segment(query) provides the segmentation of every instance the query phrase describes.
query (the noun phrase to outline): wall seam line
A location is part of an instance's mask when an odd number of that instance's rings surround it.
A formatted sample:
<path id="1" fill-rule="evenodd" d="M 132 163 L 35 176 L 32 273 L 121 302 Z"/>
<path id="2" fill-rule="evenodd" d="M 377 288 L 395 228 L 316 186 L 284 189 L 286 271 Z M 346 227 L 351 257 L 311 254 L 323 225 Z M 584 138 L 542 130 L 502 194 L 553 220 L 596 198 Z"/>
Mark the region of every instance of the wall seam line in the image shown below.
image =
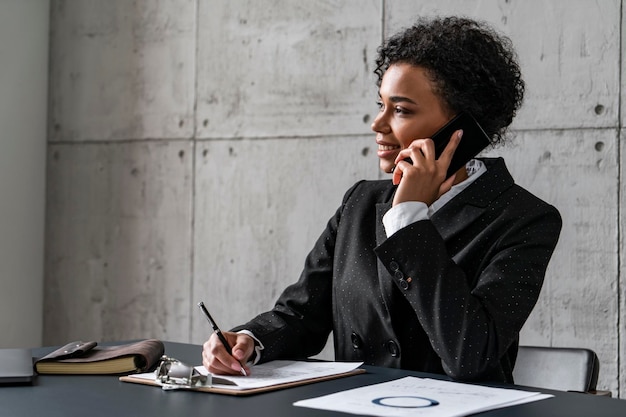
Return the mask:
<path id="1" fill-rule="evenodd" d="M 621 334 L 621 316 L 623 308 L 623 298 L 621 295 L 621 283 L 622 275 L 621 271 L 622 265 L 622 226 L 623 228 L 621 197 L 622 199 L 621 186 L 623 176 L 621 139 L 622 131 L 622 98 L 623 90 L 622 69 L 624 64 L 623 49 L 624 46 L 623 41 L 624 31 L 622 22 L 626 21 L 624 17 L 624 9 L 623 0 L 620 3 L 620 11 L 619 16 L 620 22 L 619 27 L 618 52 L 619 56 L 618 61 L 618 87 L 617 118 L 617 144 L 616 144 L 618 168 L 617 189 L 617 235 L 618 243 L 617 247 L 618 251 L 617 256 L 617 278 L 616 287 L 618 312 L 616 321 L 617 333 L 617 344 L 618 348 L 617 357 L 617 395 L 620 399 L 622 387 L 621 381 L 623 377 L 622 372 L 622 363 L 621 354 L 624 350 L 622 345 L 623 343 L 623 338 Z"/>
<path id="2" fill-rule="evenodd" d="M 189 265 L 190 269 L 189 300 L 194 300 L 195 284 L 195 272 L 194 268 L 195 262 L 195 244 L 196 188 L 197 184 L 196 171 L 197 130 L 198 77 L 198 66 L 199 32 L 199 0 L 195 1 L 195 30 L 194 77 L 193 108 L 193 119 L 192 123 L 193 127 L 193 131 L 191 139 L 191 163 L 190 222 L 189 226 L 190 228 L 189 242 L 190 246 Z M 192 343 L 193 327 L 193 320 L 194 302 L 191 302 L 189 306 L 188 336 L 187 337 L 189 343 Z"/>

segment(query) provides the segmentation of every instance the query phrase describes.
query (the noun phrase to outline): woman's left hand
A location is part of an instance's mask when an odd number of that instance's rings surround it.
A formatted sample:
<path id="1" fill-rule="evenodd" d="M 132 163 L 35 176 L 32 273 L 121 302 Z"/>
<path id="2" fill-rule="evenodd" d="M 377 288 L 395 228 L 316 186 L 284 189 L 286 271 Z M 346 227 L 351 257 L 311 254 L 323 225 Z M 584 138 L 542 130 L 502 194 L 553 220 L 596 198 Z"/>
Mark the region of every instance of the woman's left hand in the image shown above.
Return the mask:
<path id="1" fill-rule="evenodd" d="M 395 161 L 396 165 L 392 179 L 394 185 L 398 185 L 393 202 L 394 206 L 402 202 L 411 201 L 417 201 L 422 202 L 429 206 L 452 187 L 456 176 L 455 174 L 446 179 L 446 174 L 454 153 L 462 137 L 462 129 L 454 132 L 448 144 L 438 159 L 435 158 L 435 145 L 431 139 L 420 139 L 413 141 L 409 147 L 400 151 Z M 411 158 L 412 164 L 403 159 Z"/>

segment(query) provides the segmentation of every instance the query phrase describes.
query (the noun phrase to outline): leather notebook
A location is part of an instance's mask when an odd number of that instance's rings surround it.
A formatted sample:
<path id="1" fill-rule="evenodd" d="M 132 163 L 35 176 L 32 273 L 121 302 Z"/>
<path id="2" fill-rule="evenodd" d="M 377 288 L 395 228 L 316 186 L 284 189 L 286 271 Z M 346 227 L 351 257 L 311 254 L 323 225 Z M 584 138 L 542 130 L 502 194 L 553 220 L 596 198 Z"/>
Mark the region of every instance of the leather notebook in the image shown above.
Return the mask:
<path id="1" fill-rule="evenodd" d="M 148 339 L 119 345 L 98 346 L 96 342 L 85 342 L 79 341 L 69 343 L 40 358 L 35 361 L 35 370 L 41 374 L 117 374 L 139 372 L 145 372 L 156 366 L 164 351 L 164 344 L 158 339 Z"/>

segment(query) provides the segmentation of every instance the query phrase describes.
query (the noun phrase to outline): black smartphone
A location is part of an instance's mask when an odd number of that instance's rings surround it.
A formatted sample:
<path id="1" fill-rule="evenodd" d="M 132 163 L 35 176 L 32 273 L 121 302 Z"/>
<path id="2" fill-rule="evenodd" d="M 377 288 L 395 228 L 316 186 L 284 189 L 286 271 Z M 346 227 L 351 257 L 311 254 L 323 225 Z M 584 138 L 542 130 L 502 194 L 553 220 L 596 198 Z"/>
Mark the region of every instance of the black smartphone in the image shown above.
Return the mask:
<path id="1" fill-rule="evenodd" d="M 437 160 L 450 141 L 451 134 L 460 129 L 463 129 L 463 136 L 457 148 L 454 153 L 449 167 L 447 173 L 446 178 L 450 177 L 491 143 L 490 139 L 476 120 L 469 113 L 463 112 L 456 116 L 435 133 L 431 137 L 435 145 L 435 153 Z M 406 162 L 412 163 L 409 157 Z"/>
<path id="2" fill-rule="evenodd" d="M 457 130 L 463 129 L 463 136 L 458 146 L 453 155 L 447 174 L 446 178 L 450 177 L 491 143 L 490 139 L 475 119 L 469 113 L 463 112 L 455 117 L 435 133 L 431 138 L 435 145 L 435 154 L 438 159 L 450 140 L 451 135 Z"/>

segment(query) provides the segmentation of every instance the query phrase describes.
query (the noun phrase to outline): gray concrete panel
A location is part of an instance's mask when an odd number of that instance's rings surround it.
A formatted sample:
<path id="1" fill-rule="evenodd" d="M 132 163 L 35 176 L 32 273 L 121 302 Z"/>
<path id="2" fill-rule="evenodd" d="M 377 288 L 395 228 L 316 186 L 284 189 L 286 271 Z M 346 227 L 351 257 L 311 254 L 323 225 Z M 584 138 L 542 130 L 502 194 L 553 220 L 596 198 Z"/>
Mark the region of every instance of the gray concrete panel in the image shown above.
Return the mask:
<path id="1" fill-rule="evenodd" d="M 135 2 L 120 0 L 65 0 L 52 2 L 51 15 L 51 45 L 49 137 L 52 141 L 116 140 L 154 138 L 190 138 L 194 131 L 193 111 L 195 96 L 195 44 L 196 0 L 162 0 Z"/>
<path id="2" fill-rule="evenodd" d="M 36 346 L 42 344 L 43 322 L 43 305 L 45 186 L 46 135 L 47 107 L 47 61 L 49 22 L 49 0 L 33 1 L 0 1 L 0 56 L 2 61 L 0 75 L 0 277 L 3 289 L 0 293 L 0 348 L 16 348 L 24 346 Z"/>
<path id="3" fill-rule="evenodd" d="M 302 1 L 276 0 L 259 2 L 252 0 L 232 0 L 216 2 L 199 2 L 198 19 L 198 87 L 197 124 L 199 138 L 278 137 L 358 134 L 367 133 L 377 110 L 376 104 L 377 98 L 373 62 L 375 51 L 381 39 L 381 1 L 375 0 L 342 2 L 332 1 Z"/>
<path id="4" fill-rule="evenodd" d="M 143 142 L 118 144 L 50 145 L 48 156 L 48 169 L 44 340 L 48 344 L 62 344 L 74 340 L 123 340 L 153 337 L 176 341 L 187 341 L 189 330 L 189 312 L 191 223 L 192 145 L 187 142 Z"/>
<path id="5" fill-rule="evenodd" d="M 626 30 L 621 30 L 621 44 L 622 48 L 620 57 L 621 59 L 619 63 L 621 74 L 620 98 L 621 110 L 620 114 L 621 114 L 620 126 L 622 127 L 626 126 L 626 111 L 623 110 L 626 109 Z M 622 7 L 621 26 L 622 28 L 626 27 L 626 14 L 623 10 L 623 5 Z M 621 138 L 625 137 L 622 133 Z M 626 386 L 624 389 L 626 390 Z"/>
<path id="6" fill-rule="evenodd" d="M 618 214 L 619 229 L 619 253 L 617 257 L 619 264 L 619 278 L 613 282 L 619 303 L 619 314 L 616 319 L 619 324 L 617 331 L 617 337 L 619 341 L 619 346 L 617 362 L 619 365 L 618 371 L 619 381 L 619 398 L 626 398 L 626 312 L 626 264 L 623 262 L 626 257 L 626 241 L 624 238 L 624 231 L 626 227 L 626 215 L 624 211 L 626 204 L 626 188 L 623 181 L 625 172 L 624 167 L 626 163 L 626 158 L 624 155 L 624 143 L 626 139 L 626 128 L 621 128 L 619 138 L 619 158 L 620 165 L 619 180 L 619 210 Z"/>

